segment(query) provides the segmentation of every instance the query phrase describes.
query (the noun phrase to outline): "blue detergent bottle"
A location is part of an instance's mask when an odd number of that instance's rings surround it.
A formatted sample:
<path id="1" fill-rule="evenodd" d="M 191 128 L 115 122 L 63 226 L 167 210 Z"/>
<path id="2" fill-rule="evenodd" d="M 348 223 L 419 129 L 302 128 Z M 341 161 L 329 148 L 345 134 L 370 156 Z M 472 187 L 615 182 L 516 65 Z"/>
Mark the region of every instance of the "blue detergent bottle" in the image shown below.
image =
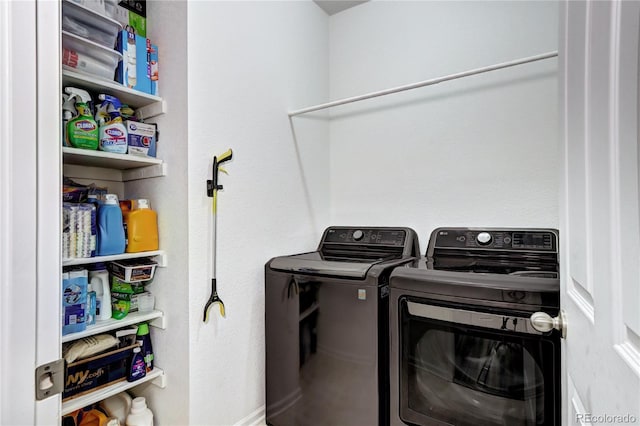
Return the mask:
<path id="1" fill-rule="evenodd" d="M 124 253 L 125 249 L 125 237 L 124 233 L 122 212 L 119 205 L 118 199 L 116 194 L 106 194 L 104 203 L 99 206 L 98 213 L 98 240 L 97 255 L 102 256 L 120 254 Z"/>

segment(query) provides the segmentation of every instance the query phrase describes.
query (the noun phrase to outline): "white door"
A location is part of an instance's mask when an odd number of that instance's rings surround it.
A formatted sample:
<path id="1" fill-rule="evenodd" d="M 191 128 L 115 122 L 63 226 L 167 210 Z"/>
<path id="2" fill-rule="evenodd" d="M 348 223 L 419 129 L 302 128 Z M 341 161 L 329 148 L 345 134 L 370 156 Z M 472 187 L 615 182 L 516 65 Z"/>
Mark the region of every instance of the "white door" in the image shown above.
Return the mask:
<path id="1" fill-rule="evenodd" d="M 563 119 L 563 168 L 561 205 L 562 305 L 567 315 L 568 331 L 564 345 L 563 404 L 565 425 L 611 424 L 640 424 L 640 209 L 638 121 L 640 2 L 618 1 L 566 1 L 561 6 L 561 88 Z"/>
<path id="2" fill-rule="evenodd" d="M 59 251 L 60 203 L 60 125 L 59 2 L 25 0 L 21 1 L 0 1 L 0 162 L 0 346 L 0 425 L 54 425 L 60 422 L 60 394 L 36 402 L 35 367 L 60 358 L 60 255 Z"/>

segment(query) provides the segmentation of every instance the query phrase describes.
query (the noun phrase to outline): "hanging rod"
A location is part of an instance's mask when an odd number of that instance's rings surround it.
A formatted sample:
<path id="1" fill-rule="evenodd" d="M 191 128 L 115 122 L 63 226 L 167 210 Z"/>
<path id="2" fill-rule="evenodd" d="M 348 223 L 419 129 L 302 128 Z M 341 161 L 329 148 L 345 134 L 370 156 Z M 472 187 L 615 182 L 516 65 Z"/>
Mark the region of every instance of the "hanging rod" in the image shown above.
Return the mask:
<path id="1" fill-rule="evenodd" d="M 396 93 L 413 89 L 437 84 L 443 82 L 505 68 L 551 58 L 558 56 L 558 52 L 554 51 L 546 53 L 497 64 L 436 78 L 401 86 L 352 97 L 347 98 L 292 111 L 288 113 L 289 117 L 295 116 L 332 107 Z"/>

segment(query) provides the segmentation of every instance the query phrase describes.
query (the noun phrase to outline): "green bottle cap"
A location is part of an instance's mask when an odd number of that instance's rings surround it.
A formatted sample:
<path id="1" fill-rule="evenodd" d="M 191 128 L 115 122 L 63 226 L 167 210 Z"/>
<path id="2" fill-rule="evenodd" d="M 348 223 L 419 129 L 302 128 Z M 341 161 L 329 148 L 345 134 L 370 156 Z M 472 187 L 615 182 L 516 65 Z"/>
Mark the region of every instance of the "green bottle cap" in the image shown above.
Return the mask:
<path id="1" fill-rule="evenodd" d="M 137 334 L 138 335 L 145 335 L 149 334 L 149 328 L 147 323 L 142 323 L 138 325 Z"/>

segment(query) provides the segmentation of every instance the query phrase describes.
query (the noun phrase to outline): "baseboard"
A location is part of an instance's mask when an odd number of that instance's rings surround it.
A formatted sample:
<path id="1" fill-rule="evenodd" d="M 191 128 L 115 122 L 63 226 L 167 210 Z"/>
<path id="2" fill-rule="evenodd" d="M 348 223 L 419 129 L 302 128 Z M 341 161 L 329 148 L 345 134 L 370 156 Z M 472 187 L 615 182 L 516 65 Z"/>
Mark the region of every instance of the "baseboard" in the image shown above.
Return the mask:
<path id="1" fill-rule="evenodd" d="M 263 405 L 257 409 L 253 412 L 248 415 L 234 424 L 234 426 L 261 426 L 266 425 L 265 409 L 265 405 Z"/>

